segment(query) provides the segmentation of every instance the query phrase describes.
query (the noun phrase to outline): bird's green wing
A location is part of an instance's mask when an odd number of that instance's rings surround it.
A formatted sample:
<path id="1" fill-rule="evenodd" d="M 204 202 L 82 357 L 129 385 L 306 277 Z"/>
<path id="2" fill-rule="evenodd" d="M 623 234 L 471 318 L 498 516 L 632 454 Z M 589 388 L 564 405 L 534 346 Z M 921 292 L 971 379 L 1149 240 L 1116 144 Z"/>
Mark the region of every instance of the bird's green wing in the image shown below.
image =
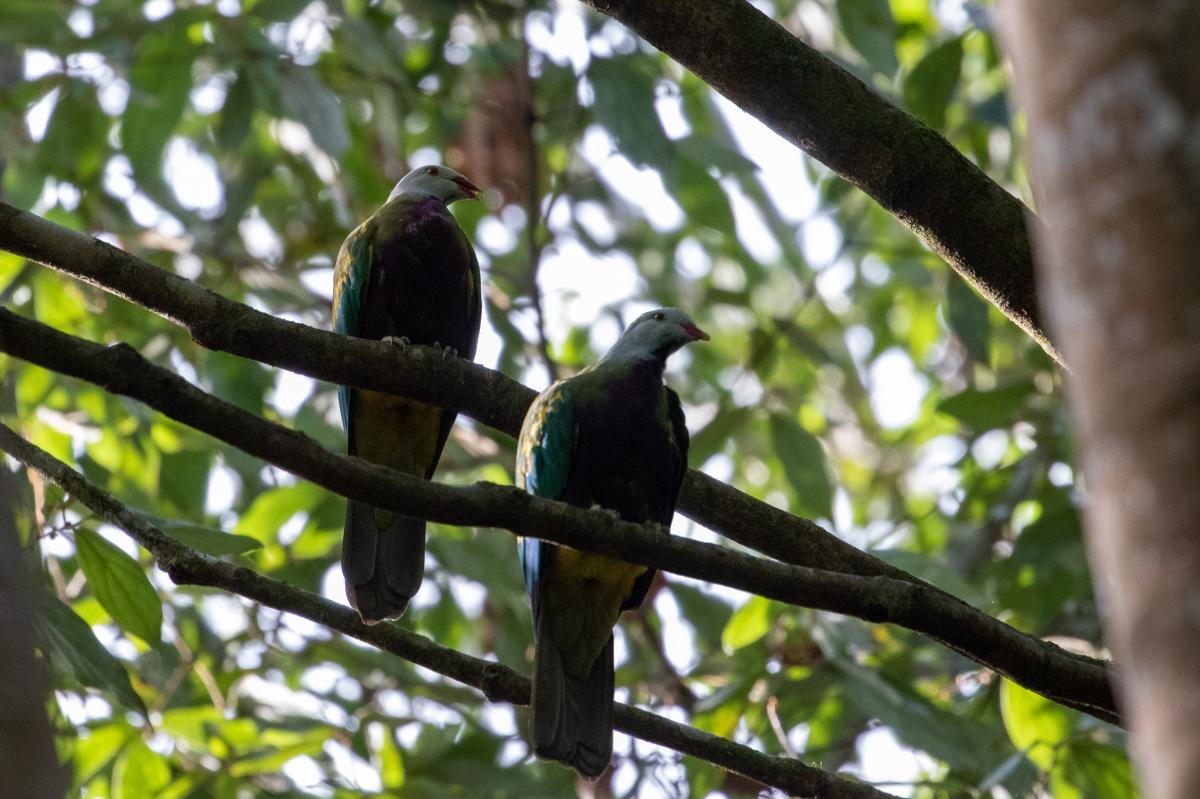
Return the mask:
<path id="1" fill-rule="evenodd" d="M 529 493 L 553 499 L 559 499 L 565 490 L 570 476 L 576 441 L 577 420 L 567 381 L 552 386 L 536 398 L 528 411 L 519 436 L 516 471 L 516 482 Z M 519 550 L 526 587 L 531 596 L 535 596 L 546 554 L 544 545 L 537 539 L 520 538 Z"/>
<path id="2" fill-rule="evenodd" d="M 372 230 L 369 220 L 353 231 L 344 242 L 338 255 L 335 267 L 332 316 L 334 332 L 356 337 L 361 330 L 364 296 L 369 277 L 373 255 Z M 338 386 L 339 405 L 344 428 L 349 432 L 351 422 L 349 409 L 350 387 Z"/>

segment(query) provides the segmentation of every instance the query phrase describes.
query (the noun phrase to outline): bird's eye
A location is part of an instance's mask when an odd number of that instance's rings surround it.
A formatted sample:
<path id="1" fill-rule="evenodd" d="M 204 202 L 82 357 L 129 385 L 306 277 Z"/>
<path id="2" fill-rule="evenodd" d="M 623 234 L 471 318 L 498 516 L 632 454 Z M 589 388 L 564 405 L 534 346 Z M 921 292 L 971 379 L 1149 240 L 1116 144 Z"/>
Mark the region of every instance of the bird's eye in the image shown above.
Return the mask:
<path id="1" fill-rule="evenodd" d="M 654 314 L 653 319 L 658 320 L 656 321 L 661 321 L 665 319 L 665 313 L 659 312 Z"/>
<path id="2" fill-rule="evenodd" d="M 435 176 L 438 174 L 438 170 L 434 167 L 430 167 L 426 169 L 426 174 L 431 176 Z"/>

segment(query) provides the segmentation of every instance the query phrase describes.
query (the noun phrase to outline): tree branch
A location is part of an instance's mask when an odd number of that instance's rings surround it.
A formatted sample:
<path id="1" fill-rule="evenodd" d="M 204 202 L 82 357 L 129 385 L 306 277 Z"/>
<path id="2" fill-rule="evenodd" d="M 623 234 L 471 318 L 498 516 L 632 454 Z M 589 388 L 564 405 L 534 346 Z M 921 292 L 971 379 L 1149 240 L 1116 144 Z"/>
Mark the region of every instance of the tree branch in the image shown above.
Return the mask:
<path id="1" fill-rule="evenodd" d="M 529 680 L 506 666 L 442 647 L 395 624 L 364 625 L 351 609 L 242 567 L 189 550 L 77 472 L 0 424 L 0 448 L 55 483 L 95 513 L 122 530 L 151 553 L 159 567 L 178 585 L 199 585 L 223 589 L 281 611 L 290 612 L 480 690 L 489 701 L 528 705 L 530 696 Z M 842 799 L 881 799 L 887 795 L 873 788 L 814 768 L 794 759 L 772 756 L 624 704 L 615 703 L 615 728 L 631 735 L 708 761 L 721 767 L 795 795 Z"/>
<path id="2" fill-rule="evenodd" d="M 1039 320 L 1026 218 L 1037 220 L 1023 204 L 985 174 L 938 133 L 894 105 L 744 0 L 584 0 L 586 4 L 622 23 L 687 68 L 727 98 L 875 199 L 1040 345 L 1059 364 L 1066 365 Z"/>
<path id="3" fill-rule="evenodd" d="M 106 243 L 0 202 L 0 248 L 19 254 L 129 300 L 186 329 L 196 342 L 207 348 L 227 352 L 323 380 L 406 396 L 460 412 L 497 430 L 516 436 L 535 391 L 496 371 L 422 347 L 399 348 L 343 336 L 277 318 L 228 299 L 196 283 L 166 271 Z M 741 544 L 787 562 L 846 573 L 889 576 L 921 583 L 918 579 L 855 548 L 814 523 L 784 512 L 693 469 L 687 476 L 679 501 L 679 512 Z"/>
<path id="4" fill-rule="evenodd" d="M 797 605 L 851 615 L 872 622 L 892 622 L 924 634 L 1054 700 L 1119 724 L 1104 662 L 1068 653 L 1051 643 L 1026 635 L 937 589 L 890 577 L 850 575 L 785 564 L 736 552 L 728 548 L 663 534 L 662 527 L 623 522 L 602 510 L 587 510 L 527 494 L 519 489 L 486 483 L 457 487 L 428 482 L 351 457 L 331 453 L 300 433 L 267 421 L 204 392 L 172 372 L 149 363 L 127 344 L 102 347 L 0 309 L 0 350 L 52 370 L 93 382 L 111 392 L 140 400 L 164 414 L 337 493 L 409 515 L 455 525 L 493 527 L 639 563 Z M 384 343 L 371 343 L 382 350 L 395 349 Z"/>

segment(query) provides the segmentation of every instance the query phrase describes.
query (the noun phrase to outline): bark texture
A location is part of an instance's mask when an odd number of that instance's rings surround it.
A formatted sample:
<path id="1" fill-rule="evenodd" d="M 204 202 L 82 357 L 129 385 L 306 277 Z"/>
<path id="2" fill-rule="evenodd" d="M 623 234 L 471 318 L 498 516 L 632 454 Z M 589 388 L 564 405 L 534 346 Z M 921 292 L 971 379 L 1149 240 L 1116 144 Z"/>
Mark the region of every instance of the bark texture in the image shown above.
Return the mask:
<path id="1" fill-rule="evenodd" d="M 1070 391 L 1090 497 L 1087 517 L 1090 552 L 1105 605 L 1107 639 L 1124 667 L 1117 674 L 1146 795 L 1158 799 L 1200 797 L 1200 645 L 1200 494 L 1195 483 L 1200 472 L 1200 281 L 1195 268 L 1200 245 L 1200 57 L 1200 4 L 1162 0 L 1137 4 L 1075 0 L 1019 0 L 1009 7 L 1008 31 L 1021 97 L 1029 113 L 1034 175 L 1048 228 L 1040 253 L 1047 314 L 1075 374 Z"/>

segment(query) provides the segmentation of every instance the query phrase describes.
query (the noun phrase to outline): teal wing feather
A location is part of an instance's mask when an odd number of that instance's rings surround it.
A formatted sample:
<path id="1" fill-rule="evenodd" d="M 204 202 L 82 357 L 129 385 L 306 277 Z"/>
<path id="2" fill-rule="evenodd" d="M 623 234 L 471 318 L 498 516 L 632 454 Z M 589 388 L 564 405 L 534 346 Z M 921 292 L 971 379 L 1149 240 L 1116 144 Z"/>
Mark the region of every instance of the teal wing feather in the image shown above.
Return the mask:
<path id="1" fill-rule="evenodd" d="M 333 309 L 333 330 L 344 335 L 357 336 L 361 332 L 364 297 L 370 273 L 373 251 L 372 243 L 373 229 L 369 220 L 357 228 L 348 236 L 339 252 L 335 266 Z M 344 428 L 349 432 L 351 420 L 349 410 L 350 387 L 338 386 L 339 405 Z"/>
<path id="2" fill-rule="evenodd" d="M 526 415 L 518 441 L 516 477 L 519 486 L 534 495 L 554 499 L 560 498 L 565 490 L 570 476 L 576 441 L 577 422 L 574 403 L 571 398 L 567 381 L 554 384 L 535 399 Z M 546 554 L 546 547 L 539 540 L 520 538 L 519 551 L 526 588 L 537 604 L 537 588 Z"/>

